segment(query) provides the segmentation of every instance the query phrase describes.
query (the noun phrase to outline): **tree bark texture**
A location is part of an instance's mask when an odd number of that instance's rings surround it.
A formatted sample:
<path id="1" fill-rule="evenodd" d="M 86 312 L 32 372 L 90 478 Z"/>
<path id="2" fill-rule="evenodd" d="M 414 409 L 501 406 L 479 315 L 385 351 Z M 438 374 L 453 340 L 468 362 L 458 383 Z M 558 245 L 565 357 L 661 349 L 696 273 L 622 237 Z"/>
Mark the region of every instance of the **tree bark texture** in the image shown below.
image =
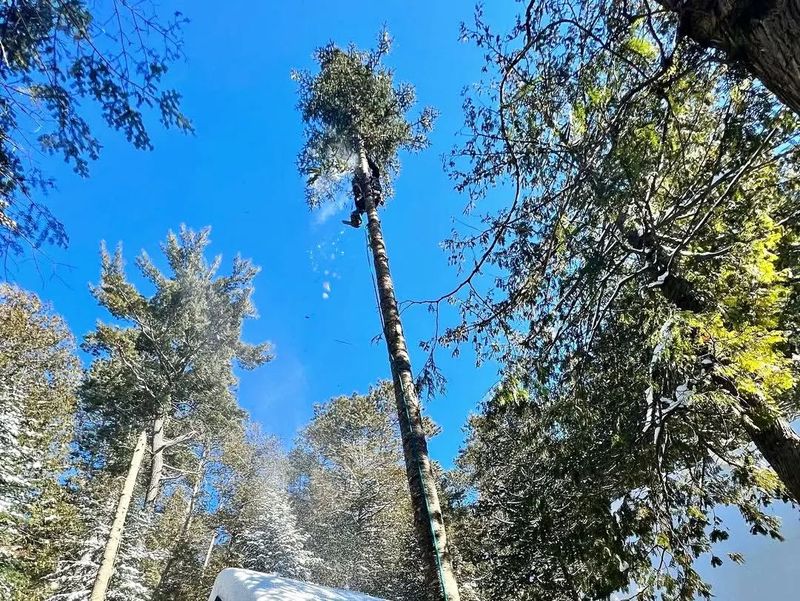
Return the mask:
<path id="1" fill-rule="evenodd" d="M 160 414 L 153 421 L 153 428 L 151 436 L 151 473 L 145 500 L 145 508 L 149 510 L 153 509 L 158 495 L 163 471 L 165 443 L 165 435 L 164 430 L 166 425 L 164 416 Z"/>
<path id="2" fill-rule="evenodd" d="M 139 435 L 131 460 L 129 468 L 106 545 L 100 567 L 91 592 L 90 601 L 104 601 L 108 587 L 114 571 L 114 566 L 121 540 L 125 522 L 131 501 L 137 478 L 143 461 L 147 439 L 147 431 L 142 431 Z"/>
<path id="3" fill-rule="evenodd" d="M 680 21 L 680 31 L 704 47 L 718 49 L 724 52 L 732 62 L 741 63 L 796 114 L 800 115 L 800 0 L 659 0 L 661 4 L 678 14 Z"/>
<path id="4" fill-rule="evenodd" d="M 786 420 L 780 417 L 772 417 L 760 420 L 761 424 L 752 418 L 748 418 L 754 425 L 746 424 L 746 428 L 757 448 L 778 476 L 795 502 L 800 503 L 800 436 L 794 431 Z"/>
<path id="5" fill-rule="evenodd" d="M 728 378 L 712 374 L 712 381 L 732 396 L 737 399 L 745 430 L 756 447 L 784 485 L 788 493 L 796 502 L 800 503 L 800 436 L 792 428 L 788 421 L 769 407 L 756 395 L 742 395 Z"/>
<path id="6" fill-rule="evenodd" d="M 407 474 L 414 513 L 416 535 L 423 554 L 427 580 L 433 590 L 439 582 L 439 597 L 445 601 L 459 601 L 459 593 L 434 477 L 429 457 L 422 419 L 419 399 L 413 379 L 410 358 L 404 336 L 390 271 L 387 252 L 370 181 L 371 174 L 365 150 L 361 146 L 356 176 L 364 195 L 370 242 L 376 275 L 383 329 L 389 355 Z"/>

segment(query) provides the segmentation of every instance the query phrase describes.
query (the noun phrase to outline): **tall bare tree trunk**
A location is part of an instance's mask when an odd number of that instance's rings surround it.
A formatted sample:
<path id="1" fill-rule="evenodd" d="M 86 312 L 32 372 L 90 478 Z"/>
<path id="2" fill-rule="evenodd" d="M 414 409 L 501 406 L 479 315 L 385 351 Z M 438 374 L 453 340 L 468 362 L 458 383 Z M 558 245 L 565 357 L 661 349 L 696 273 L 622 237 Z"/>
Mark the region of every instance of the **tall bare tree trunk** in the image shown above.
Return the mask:
<path id="1" fill-rule="evenodd" d="M 721 49 L 732 62 L 740 62 L 783 102 L 800 116 L 800 0 L 658 0 L 661 4 L 680 15 L 681 31 L 704 47 Z"/>
<path id="2" fill-rule="evenodd" d="M 100 567 L 92 589 L 90 601 L 104 601 L 109 584 L 114 571 L 114 565 L 122 537 L 125 522 L 138 475 L 142 464 L 147 440 L 147 431 L 142 431 L 139 435 L 131 460 L 129 468 L 106 545 Z"/>
<path id="3" fill-rule="evenodd" d="M 440 597 L 447 601 L 459 601 L 459 592 L 448 545 L 445 527 L 427 447 L 421 414 L 419 399 L 413 379 L 410 358 L 404 336 L 390 271 L 387 252 L 370 181 L 371 172 L 363 144 L 359 150 L 359 164 L 357 168 L 357 179 L 361 182 L 368 222 L 368 229 L 376 274 L 383 328 L 389 355 L 407 474 L 414 513 L 415 525 L 418 541 L 424 556 L 427 580 L 433 590 L 438 580 L 440 588 Z"/>
<path id="4" fill-rule="evenodd" d="M 153 429 L 151 437 L 151 473 L 145 500 L 145 508 L 149 510 L 153 509 L 158 496 L 163 470 L 164 461 L 165 439 L 164 431 L 165 427 L 165 419 L 163 414 L 158 414 L 153 422 Z"/>

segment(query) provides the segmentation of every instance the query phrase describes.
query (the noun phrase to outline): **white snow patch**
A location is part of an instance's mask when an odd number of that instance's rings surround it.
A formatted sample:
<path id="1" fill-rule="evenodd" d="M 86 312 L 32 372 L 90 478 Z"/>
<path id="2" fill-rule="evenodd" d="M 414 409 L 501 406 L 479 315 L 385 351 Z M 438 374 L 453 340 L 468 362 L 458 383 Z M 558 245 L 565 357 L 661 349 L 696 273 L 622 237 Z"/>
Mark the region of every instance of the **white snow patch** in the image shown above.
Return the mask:
<path id="1" fill-rule="evenodd" d="M 674 404 L 677 406 L 684 406 L 688 404 L 692 396 L 692 391 L 689 387 L 687 382 L 676 387 L 675 394 L 675 400 Z"/>
<path id="2" fill-rule="evenodd" d="M 214 601 L 218 598 L 222 601 L 385 601 L 361 593 L 329 588 L 278 576 L 273 574 L 265 574 L 249 570 L 233 568 L 228 568 L 219 573 L 215 581 L 213 589 L 209 597 L 209 601 Z"/>

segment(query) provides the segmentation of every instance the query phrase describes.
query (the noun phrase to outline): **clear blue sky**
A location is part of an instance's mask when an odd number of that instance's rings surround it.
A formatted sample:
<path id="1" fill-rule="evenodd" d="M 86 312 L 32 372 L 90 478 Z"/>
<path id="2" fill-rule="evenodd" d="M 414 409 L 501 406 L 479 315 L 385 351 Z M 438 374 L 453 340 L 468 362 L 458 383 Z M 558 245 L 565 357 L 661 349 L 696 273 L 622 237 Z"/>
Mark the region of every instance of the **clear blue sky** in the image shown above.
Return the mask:
<path id="1" fill-rule="evenodd" d="M 455 142 L 462 123 L 461 89 L 478 79 L 483 58 L 476 48 L 459 41 L 459 22 L 471 19 L 473 2 L 368 1 L 340 2 L 230 0 L 223 3 L 176 1 L 162 3 L 179 9 L 192 20 L 186 29 L 186 62 L 172 68 L 169 83 L 183 92 L 185 109 L 197 128 L 195 137 L 165 131 L 153 123 L 154 152 L 136 152 L 118 135 L 98 128 L 105 149 L 89 180 L 81 180 L 56 162 L 52 163 L 59 185 L 48 201 L 72 237 L 68 250 L 48 249 L 49 257 L 21 263 L 17 272 L 18 283 L 37 292 L 65 316 L 78 338 L 90 330 L 98 318 L 107 319 L 90 296 L 87 285 L 99 278 L 99 241 L 122 242 L 133 275 L 133 258 L 143 248 L 154 258 L 167 231 L 185 223 L 194 228 L 212 225 L 212 252 L 223 254 L 226 266 L 238 251 L 263 268 L 254 298 L 262 317 L 245 328 L 249 341 L 271 340 L 276 346 L 277 360 L 257 371 L 241 374 L 240 402 L 263 427 L 288 442 L 309 418 L 313 403 L 366 387 L 389 374 L 384 346 L 370 342 L 380 330 L 363 233 L 340 225 L 348 209 L 331 216 L 310 213 L 304 204 L 303 182 L 294 165 L 302 141 L 300 120 L 296 110 L 296 87 L 289 77 L 291 68 L 311 67 L 312 49 L 329 41 L 370 46 L 384 23 L 396 40 L 389 62 L 399 78 L 416 84 L 420 104 L 433 104 L 442 113 L 428 151 L 404 158 L 394 197 L 382 214 L 399 299 L 419 299 L 438 295 L 458 280 L 439 245 L 461 215 L 466 200 L 455 193 L 440 164 Z M 777 599 L 800 598 L 791 583 L 800 547 L 797 513 L 785 512 L 791 544 L 782 545 L 734 535 L 732 542 L 753 555 L 749 567 L 713 571 L 721 599 L 747 600 L 758 597 Z M 470 352 L 456 359 L 440 356 L 448 384 L 447 394 L 428 403 L 427 410 L 444 432 L 430 444 L 433 457 L 449 466 L 462 441 L 464 420 L 495 380 L 493 366 L 476 369 Z M 403 313 L 415 367 L 424 359 L 415 343 L 432 335 L 432 320 L 422 307 Z M 492 3 L 488 16 L 504 26 L 513 12 Z"/>

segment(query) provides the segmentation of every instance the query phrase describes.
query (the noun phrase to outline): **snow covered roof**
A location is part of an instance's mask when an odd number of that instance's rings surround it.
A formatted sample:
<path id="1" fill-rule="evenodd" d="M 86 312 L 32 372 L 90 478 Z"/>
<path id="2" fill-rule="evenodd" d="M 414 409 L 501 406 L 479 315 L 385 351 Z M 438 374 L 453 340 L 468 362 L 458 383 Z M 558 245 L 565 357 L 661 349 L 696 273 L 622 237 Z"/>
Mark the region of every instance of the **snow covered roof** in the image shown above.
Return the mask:
<path id="1" fill-rule="evenodd" d="M 244 569 L 228 568 L 219 573 L 215 581 L 213 589 L 209 597 L 209 601 L 265 601 L 387 601 L 366 595 L 350 591 L 329 588 L 277 576 L 273 574 L 266 574 Z"/>

